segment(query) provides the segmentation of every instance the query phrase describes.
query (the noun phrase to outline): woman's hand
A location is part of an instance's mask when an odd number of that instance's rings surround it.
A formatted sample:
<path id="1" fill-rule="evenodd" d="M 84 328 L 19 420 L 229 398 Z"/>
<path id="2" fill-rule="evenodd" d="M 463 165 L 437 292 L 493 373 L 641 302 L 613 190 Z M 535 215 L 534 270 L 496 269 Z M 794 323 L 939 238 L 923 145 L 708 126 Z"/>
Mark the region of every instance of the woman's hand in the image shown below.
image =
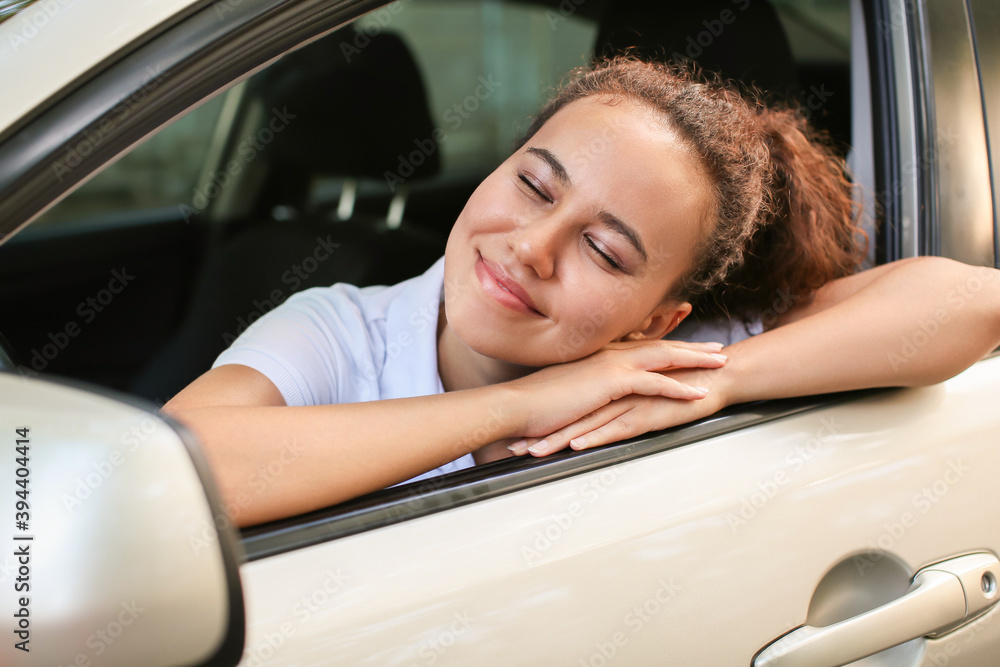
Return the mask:
<path id="1" fill-rule="evenodd" d="M 519 431 L 525 438 L 540 438 L 559 433 L 572 433 L 575 438 L 585 422 L 602 426 L 640 406 L 663 405 L 663 401 L 680 405 L 692 402 L 701 402 L 709 392 L 706 388 L 694 383 L 695 375 L 683 375 L 684 369 L 717 369 L 724 365 L 726 357 L 718 353 L 722 346 L 717 343 L 693 343 L 656 340 L 612 343 L 597 353 L 577 361 L 549 367 L 506 384 L 520 396 L 517 413 L 525 416 Z M 569 444 L 567 438 L 558 450 Z M 641 419 L 640 424 L 648 423 L 649 419 Z M 582 432 L 587 433 L 595 429 L 589 428 Z M 554 448 L 544 452 L 558 451 Z"/>
<path id="2" fill-rule="evenodd" d="M 727 403 L 720 379 L 721 370 L 703 369 L 670 371 L 669 377 L 687 386 L 707 386 L 711 390 L 701 398 L 694 400 L 679 400 L 662 396 L 629 395 L 611 402 L 543 438 L 526 438 L 512 444 L 509 448 L 514 455 L 531 454 L 535 456 L 546 456 L 569 447 L 579 450 L 605 445 L 652 431 L 665 429 L 706 417 L 726 407 Z"/>

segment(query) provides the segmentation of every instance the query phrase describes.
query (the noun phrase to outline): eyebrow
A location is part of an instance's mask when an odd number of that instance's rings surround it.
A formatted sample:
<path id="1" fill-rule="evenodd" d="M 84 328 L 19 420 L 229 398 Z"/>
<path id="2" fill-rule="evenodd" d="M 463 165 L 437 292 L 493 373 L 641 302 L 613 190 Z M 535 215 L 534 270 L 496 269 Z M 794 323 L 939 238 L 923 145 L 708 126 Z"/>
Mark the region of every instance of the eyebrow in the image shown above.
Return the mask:
<path id="1" fill-rule="evenodd" d="M 606 211 L 601 211 L 598 215 L 599 220 L 613 231 L 626 238 L 635 248 L 642 258 L 643 262 L 648 262 L 648 256 L 641 239 L 632 227 L 631 227 L 612 214 Z"/>
<path id="2" fill-rule="evenodd" d="M 642 257 L 643 262 L 648 262 L 648 254 L 641 239 L 633 228 L 611 213 L 606 211 L 601 211 L 598 215 L 598 219 L 611 230 L 627 239 Z M 528 147 L 527 152 L 541 159 L 549 165 L 556 177 L 564 187 L 572 187 L 572 181 L 567 171 L 559 159 L 548 149 L 537 147 Z"/>
<path id="3" fill-rule="evenodd" d="M 558 180 L 566 187 L 571 187 L 572 183 L 569 175 L 565 168 L 556 156 L 550 151 L 544 148 L 534 147 L 529 147 L 526 151 L 538 157 L 547 163 L 553 171 Z"/>

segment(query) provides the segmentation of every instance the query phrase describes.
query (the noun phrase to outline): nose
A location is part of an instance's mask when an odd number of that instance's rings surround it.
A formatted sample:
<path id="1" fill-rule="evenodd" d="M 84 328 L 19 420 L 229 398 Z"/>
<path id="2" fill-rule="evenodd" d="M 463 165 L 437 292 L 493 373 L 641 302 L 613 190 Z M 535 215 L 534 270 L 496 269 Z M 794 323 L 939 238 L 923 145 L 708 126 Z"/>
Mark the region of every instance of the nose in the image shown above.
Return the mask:
<path id="1" fill-rule="evenodd" d="M 507 236 L 507 243 L 517 260 L 522 264 L 532 269 L 540 279 L 548 279 L 554 275 L 558 248 L 561 241 L 560 226 L 554 216 L 549 218 L 531 220 L 509 232 Z"/>

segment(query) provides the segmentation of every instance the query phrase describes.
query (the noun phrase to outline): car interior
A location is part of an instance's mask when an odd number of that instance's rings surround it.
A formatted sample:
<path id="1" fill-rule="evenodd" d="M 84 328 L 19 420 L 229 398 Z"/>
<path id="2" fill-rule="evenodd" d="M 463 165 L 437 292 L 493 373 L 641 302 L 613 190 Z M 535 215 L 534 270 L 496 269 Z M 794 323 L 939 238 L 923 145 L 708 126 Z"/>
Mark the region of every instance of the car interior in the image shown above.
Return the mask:
<path id="1" fill-rule="evenodd" d="M 7 365 L 26 375 L 49 374 L 87 382 L 161 405 L 210 367 L 215 357 L 252 323 L 299 290 L 341 282 L 359 285 L 391 284 L 421 273 L 442 255 L 450 226 L 481 179 L 505 158 L 529 118 L 568 70 L 598 57 L 627 50 L 659 58 L 687 58 L 778 104 L 797 103 L 861 172 L 870 155 L 852 155 L 851 143 L 870 116 L 851 104 L 860 79 L 867 86 L 866 63 L 857 58 L 851 35 L 864 34 L 857 1 L 709 0 L 697 3 L 655 0 L 582 0 L 462 3 L 451 0 L 402 0 L 307 44 L 200 105 L 123 156 L 0 247 L 0 347 L 12 355 Z"/>

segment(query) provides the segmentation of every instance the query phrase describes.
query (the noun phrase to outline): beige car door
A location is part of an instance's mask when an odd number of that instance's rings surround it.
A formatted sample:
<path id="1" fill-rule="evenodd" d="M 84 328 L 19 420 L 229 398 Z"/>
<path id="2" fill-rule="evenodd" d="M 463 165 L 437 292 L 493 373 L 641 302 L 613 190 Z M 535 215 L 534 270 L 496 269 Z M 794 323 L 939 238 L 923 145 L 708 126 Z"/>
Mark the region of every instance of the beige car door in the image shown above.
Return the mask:
<path id="1" fill-rule="evenodd" d="M 966 553 L 1000 553 L 1000 528 L 986 509 L 999 507 L 996 397 L 1000 394 L 1000 357 L 993 356 L 947 382 L 931 387 L 857 395 L 791 416 L 676 446 L 644 457 L 643 452 L 677 433 L 619 446 L 619 463 L 421 517 L 251 561 L 241 568 L 247 604 L 248 636 L 243 665 L 652 665 L 747 665 L 769 643 L 800 625 L 828 625 L 902 598 L 920 568 Z M 938 639 L 920 638 L 892 649 L 901 640 L 895 629 L 879 639 L 888 653 L 862 664 L 986 666 L 1000 651 L 996 608 Z M 401 497 L 399 513 L 419 504 L 419 496 Z M 250 551 L 270 548 L 258 537 Z"/>

